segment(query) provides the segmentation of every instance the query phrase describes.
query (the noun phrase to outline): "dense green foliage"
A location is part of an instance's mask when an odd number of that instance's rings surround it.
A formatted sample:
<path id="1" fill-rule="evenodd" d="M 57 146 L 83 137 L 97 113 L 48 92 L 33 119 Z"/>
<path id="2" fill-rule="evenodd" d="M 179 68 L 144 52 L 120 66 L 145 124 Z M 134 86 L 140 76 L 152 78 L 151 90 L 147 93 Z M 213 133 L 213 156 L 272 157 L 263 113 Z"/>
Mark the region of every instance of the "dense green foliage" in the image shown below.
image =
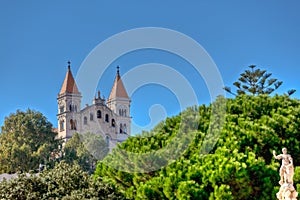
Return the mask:
<path id="1" fill-rule="evenodd" d="M 83 171 L 79 165 L 69 165 L 64 162 L 61 162 L 50 170 L 42 172 L 38 175 L 32 175 L 28 177 L 24 174 L 21 174 L 16 178 L 9 181 L 4 181 L 0 182 L 0 199 L 14 200 L 16 199 L 20 200 L 37 199 L 51 199 L 76 200 L 93 199 L 97 200 L 118 199 L 125 199 L 123 195 L 118 192 L 114 185 L 111 184 L 104 181 L 100 178 L 93 180 L 89 174 Z"/>
<path id="2" fill-rule="evenodd" d="M 24 112 L 18 110 L 15 114 L 11 114 L 10 116 L 5 118 L 4 124 L 2 127 L 0 138 L 0 173 L 13 173 L 17 171 L 23 171 L 28 172 L 29 170 L 33 170 L 38 169 L 39 163 L 50 162 L 52 157 L 53 158 L 59 149 L 60 141 L 55 139 L 56 134 L 52 130 L 52 125 L 41 113 L 32 110 L 28 110 Z"/>
<path id="3" fill-rule="evenodd" d="M 214 105 L 207 106 L 203 105 L 198 107 L 189 109 L 174 117 L 168 118 L 149 133 L 145 132 L 138 137 L 132 137 L 122 144 L 98 164 L 94 177 L 102 177 L 121 188 L 128 198 L 141 199 L 242 199 L 276 199 L 275 194 L 279 189 L 279 177 L 278 170 L 281 162 L 272 158 L 272 150 L 280 152 L 282 147 L 287 147 L 289 153 L 293 156 L 295 166 L 300 165 L 300 114 L 300 101 L 285 95 L 272 97 L 265 95 L 252 96 L 240 95 L 233 99 L 225 99 L 220 97 Z M 175 143 L 180 150 L 183 146 L 188 147 L 182 151 L 178 159 L 174 160 L 170 153 L 163 157 L 159 150 L 176 141 L 178 137 L 183 138 L 183 144 Z M 220 128 L 216 122 L 222 120 L 223 109 L 220 103 L 226 101 L 226 116 L 222 131 L 218 134 Z M 296 167 L 294 181 L 300 191 L 300 168 Z M 132 155 L 152 153 L 153 159 L 146 157 L 136 157 Z M 190 117 L 187 124 L 184 120 L 187 116 L 194 116 L 194 111 L 198 112 L 200 117 Z M 158 170 L 153 170 L 153 163 L 159 163 L 162 167 Z M 184 134 L 189 135 L 194 130 L 193 139 L 183 137 Z M 197 124 L 196 131 L 192 128 L 191 124 Z M 112 163 L 120 163 L 118 168 Z M 145 173 L 141 173 L 141 168 L 145 169 Z M 172 149 L 176 155 L 176 148 Z M 134 171 L 137 173 L 128 173 Z"/>
<path id="4" fill-rule="evenodd" d="M 63 150 L 62 157 L 61 155 L 60 160 L 64 160 L 66 163 L 71 164 L 79 164 L 84 171 L 86 171 L 93 172 L 96 164 L 97 160 L 101 160 L 107 154 L 109 150 L 107 144 L 102 137 L 102 136 L 89 133 L 81 134 L 75 133 L 67 142 L 64 147 Z"/>
<path id="5" fill-rule="evenodd" d="M 52 131 L 52 124 L 39 112 L 28 109 L 26 112 L 18 111 L 5 118 L 4 124 L 1 131 L 0 138 L 0 173 L 28 172 L 31 170 L 38 171 L 40 164 L 46 165 L 47 168 L 52 168 L 55 163 L 63 160 L 69 164 L 78 163 L 84 171 L 94 172 L 94 171 L 97 160 L 101 160 L 108 152 L 108 147 L 102 136 L 89 133 L 81 134 L 75 133 L 73 137 L 65 144 L 64 148 L 62 148 L 63 141 L 55 138 L 57 134 Z"/>

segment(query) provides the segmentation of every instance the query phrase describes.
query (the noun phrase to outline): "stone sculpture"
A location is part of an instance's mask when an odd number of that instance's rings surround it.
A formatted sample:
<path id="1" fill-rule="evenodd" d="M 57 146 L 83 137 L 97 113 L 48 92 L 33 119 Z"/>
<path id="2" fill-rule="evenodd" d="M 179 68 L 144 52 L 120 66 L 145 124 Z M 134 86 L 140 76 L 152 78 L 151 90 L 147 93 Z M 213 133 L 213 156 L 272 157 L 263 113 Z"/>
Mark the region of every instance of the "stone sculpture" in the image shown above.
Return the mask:
<path id="1" fill-rule="evenodd" d="M 282 150 L 282 154 L 276 155 L 276 153 L 277 152 L 273 151 L 273 157 L 274 155 L 275 159 L 282 160 L 282 163 L 279 172 L 280 176 L 280 180 L 279 183 L 281 186 L 279 191 L 276 195 L 279 200 L 296 200 L 298 195 L 298 194 L 293 185 L 294 168 L 293 164 L 293 160 L 291 156 L 292 155 L 287 154 L 287 148 L 283 148 Z"/>

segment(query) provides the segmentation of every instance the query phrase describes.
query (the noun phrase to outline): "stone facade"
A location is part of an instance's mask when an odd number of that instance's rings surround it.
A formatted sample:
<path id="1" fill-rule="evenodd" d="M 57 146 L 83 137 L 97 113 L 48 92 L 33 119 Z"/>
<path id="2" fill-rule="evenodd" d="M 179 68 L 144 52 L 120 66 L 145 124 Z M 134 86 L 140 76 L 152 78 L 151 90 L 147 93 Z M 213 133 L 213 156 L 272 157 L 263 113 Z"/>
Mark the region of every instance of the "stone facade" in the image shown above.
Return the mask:
<path id="1" fill-rule="evenodd" d="M 81 109 L 81 94 L 78 89 L 69 65 L 65 79 L 57 98 L 58 106 L 58 112 L 57 116 L 58 122 L 58 137 L 63 139 L 66 141 L 76 132 L 81 133 L 92 132 L 90 133 L 101 134 L 108 144 L 111 150 L 117 143 L 125 140 L 129 137 L 130 133 L 131 120 L 130 113 L 130 99 L 127 94 L 126 90 L 121 79 L 118 68 L 116 77 L 109 97 L 107 101 L 100 96 L 100 90 L 97 95 L 93 100 L 91 105 L 87 105 Z"/>

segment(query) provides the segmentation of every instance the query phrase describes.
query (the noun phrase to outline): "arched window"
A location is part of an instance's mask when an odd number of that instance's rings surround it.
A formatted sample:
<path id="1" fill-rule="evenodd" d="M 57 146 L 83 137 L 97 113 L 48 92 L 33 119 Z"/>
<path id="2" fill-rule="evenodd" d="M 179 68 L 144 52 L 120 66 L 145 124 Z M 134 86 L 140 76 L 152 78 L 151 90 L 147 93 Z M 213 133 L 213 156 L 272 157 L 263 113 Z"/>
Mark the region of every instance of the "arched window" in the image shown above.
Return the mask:
<path id="1" fill-rule="evenodd" d="M 64 120 L 63 120 L 61 121 L 60 122 L 60 131 L 64 131 Z"/>
<path id="2" fill-rule="evenodd" d="M 127 128 L 125 123 L 123 126 L 123 132 L 126 133 L 127 133 Z"/>
<path id="3" fill-rule="evenodd" d="M 90 113 L 90 121 L 93 121 L 93 115 L 94 114 Z"/>
<path id="4" fill-rule="evenodd" d="M 109 144 L 109 139 L 110 141 L 109 136 L 106 136 L 106 142 L 108 146 Z"/>
<path id="5" fill-rule="evenodd" d="M 108 122 L 109 122 L 109 115 L 107 113 L 105 116 L 105 121 Z"/>
<path id="6" fill-rule="evenodd" d="M 120 133 L 123 133 L 123 127 L 121 123 L 120 126 Z"/>
<path id="7" fill-rule="evenodd" d="M 72 120 L 71 118 L 70 123 L 70 129 L 72 130 L 76 130 L 76 122 L 77 124 L 76 120 Z"/>
<path id="8" fill-rule="evenodd" d="M 73 130 L 74 130 L 74 123 L 72 119 L 70 121 L 70 129 Z"/>
<path id="9" fill-rule="evenodd" d="M 73 103 L 72 101 L 69 105 L 69 111 L 72 112 L 77 112 L 77 105 L 73 104 Z M 68 108 L 68 107 L 67 106 L 67 108 Z"/>
<path id="10" fill-rule="evenodd" d="M 115 120 L 113 118 L 111 123 L 112 127 L 115 127 Z"/>
<path id="11" fill-rule="evenodd" d="M 60 106 L 60 113 L 63 113 L 64 111 L 64 106 L 62 106 L 64 105 Z"/>
<path id="12" fill-rule="evenodd" d="M 101 118 L 102 116 L 102 114 L 100 110 L 98 110 L 97 113 L 97 118 Z"/>
<path id="13" fill-rule="evenodd" d="M 126 109 L 119 109 L 119 116 L 127 116 L 127 112 Z"/>
<path id="14" fill-rule="evenodd" d="M 74 120 L 74 130 L 77 130 L 77 122 L 78 121 Z"/>
<path id="15" fill-rule="evenodd" d="M 87 117 L 85 115 L 84 120 L 84 125 L 87 125 Z"/>

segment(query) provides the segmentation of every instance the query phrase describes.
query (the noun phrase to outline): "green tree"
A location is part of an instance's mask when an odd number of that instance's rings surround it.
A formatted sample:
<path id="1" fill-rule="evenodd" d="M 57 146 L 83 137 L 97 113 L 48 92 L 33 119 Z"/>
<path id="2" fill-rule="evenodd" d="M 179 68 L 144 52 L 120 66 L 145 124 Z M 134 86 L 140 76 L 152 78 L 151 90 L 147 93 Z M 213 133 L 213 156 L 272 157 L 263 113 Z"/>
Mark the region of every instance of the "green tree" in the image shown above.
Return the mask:
<path id="1" fill-rule="evenodd" d="M 61 159 L 66 161 L 66 163 L 70 164 L 75 163 L 79 164 L 83 170 L 93 172 L 97 161 L 103 159 L 109 151 L 108 146 L 102 136 L 91 133 L 87 133 L 83 134 L 75 133 L 67 142 L 64 147 L 63 151 L 63 155 Z"/>
<path id="2" fill-rule="evenodd" d="M 105 181 L 101 178 L 93 179 L 88 173 L 83 171 L 79 165 L 69 165 L 62 161 L 56 165 L 53 169 L 47 170 L 37 175 L 31 174 L 33 175 L 28 176 L 24 174 L 19 174 L 17 178 L 12 179 L 8 181 L 5 180 L 0 183 L 0 199 L 14 200 L 16 199 L 20 200 L 37 199 L 58 199 L 71 200 L 77 199 L 84 200 L 93 199 L 104 200 L 108 199 L 113 200 L 118 200 L 125 199 L 124 195 L 118 191 L 118 188 L 111 184 Z"/>
<path id="3" fill-rule="evenodd" d="M 52 160 L 59 151 L 59 147 L 62 141 L 55 139 L 56 134 L 52 130 L 52 125 L 41 112 L 37 112 L 29 109 L 25 112 L 19 110 L 15 113 L 9 115 L 11 116 L 5 118 L 4 124 L 1 129 L 0 142 L 0 173 L 13 173 L 17 171 L 26 171 L 38 169 L 39 163 L 46 162 L 52 162 Z"/>
<path id="4" fill-rule="evenodd" d="M 95 175 L 111 181 L 123 190 L 128 198 L 141 199 L 239 199 L 243 200 L 250 199 L 275 199 L 279 188 L 278 182 L 280 178 L 278 172 L 281 163 L 272 157 L 272 150 L 280 151 L 282 147 L 287 147 L 289 153 L 293 156 L 294 166 L 299 166 L 300 160 L 298 156 L 300 152 L 300 100 L 292 99 L 286 95 L 280 95 L 270 96 L 266 94 L 262 95 L 239 95 L 232 99 L 220 99 L 208 106 L 204 105 L 197 107 L 200 117 L 189 119 L 190 124 L 199 124 L 195 136 L 181 156 L 177 160 L 164 159 L 168 164 L 156 171 L 145 173 L 128 173 L 123 171 L 128 167 L 135 168 L 140 166 L 145 167 L 148 160 L 134 160 L 130 163 L 115 150 L 102 161 L 98 163 Z M 131 137 L 118 147 L 123 150 L 140 154 L 158 150 L 177 138 L 179 128 L 184 116 L 192 112 L 188 109 L 178 115 L 165 120 L 150 132 L 143 132 L 141 137 Z M 215 122 L 219 120 L 219 113 L 224 113 L 224 108 L 217 103 L 221 101 L 226 101 L 226 115 L 223 127 L 216 126 Z M 299 180 L 299 168 L 295 167 L 295 186 L 300 187 Z M 113 162 L 126 163 L 120 170 L 110 167 Z M 213 144 L 217 141 L 213 148 L 209 151 L 202 151 L 203 147 Z M 183 127 L 186 133 L 190 133 L 190 128 Z M 219 137 L 212 133 L 221 131 Z M 104 164 L 109 162 L 109 166 Z M 212 113 L 216 114 L 211 117 Z"/>
<path id="5" fill-rule="evenodd" d="M 267 73 L 267 70 L 255 69 L 257 67 L 254 65 L 250 65 L 249 68 L 251 69 L 246 70 L 242 73 L 240 74 L 240 78 L 235 82 L 232 84 L 237 88 L 236 92 L 231 91 L 231 87 L 224 87 L 225 90 L 230 93 L 234 95 L 249 94 L 253 95 L 266 94 L 270 94 L 280 87 L 281 86 L 283 82 L 279 81 L 275 78 L 271 78 L 272 73 Z M 293 89 L 288 91 L 288 95 L 292 95 L 296 90 Z"/>

